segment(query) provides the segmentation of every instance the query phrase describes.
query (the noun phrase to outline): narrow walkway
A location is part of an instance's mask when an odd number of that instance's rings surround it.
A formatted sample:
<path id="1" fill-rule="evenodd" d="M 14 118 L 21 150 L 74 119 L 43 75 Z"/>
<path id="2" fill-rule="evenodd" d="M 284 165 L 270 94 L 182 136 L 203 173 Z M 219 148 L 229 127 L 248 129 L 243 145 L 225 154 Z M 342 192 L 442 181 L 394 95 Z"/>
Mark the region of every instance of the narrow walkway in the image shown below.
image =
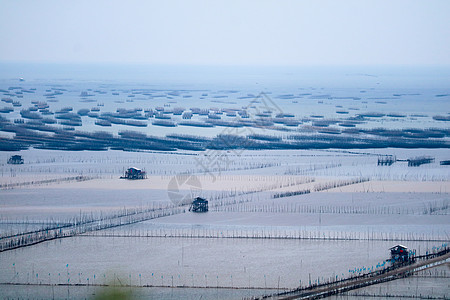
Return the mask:
<path id="1" fill-rule="evenodd" d="M 87 218 L 84 220 L 79 220 L 69 224 L 65 224 L 44 230 L 41 230 L 0 238 L 0 252 L 25 247 L 60 238 L 64 238 L 100 230 L 126 225 L 132 224 L 152 219 L 171 215 L 175 214 L 184 213 L 186 209 L 183 207 L 167 207 L 169 208 L 147 209 L 132 209 L 120 214 L 116 214 L 99 218 Z"/>
<path id="2" fill-rule="evenodd" d="M 287 300 L 300 299 L 304 300 L 324 298 L 333 295 L 367 286 L 389 281 L 410 276 L 415 272 L 419 271 L 432 265 L 443 264 L 450 258 L 450 248 L 446 248 L 445 250 L 441 251 L 441 255 L 430 255 L 431 258 L 411 264 L 394 268 L 385 272 L 378 271 L 366 274 L 360 276 L 326 284 L 298 289 L 288 292 L 269 296 L 265 296 L 259 299 L 268 299 Z"/>

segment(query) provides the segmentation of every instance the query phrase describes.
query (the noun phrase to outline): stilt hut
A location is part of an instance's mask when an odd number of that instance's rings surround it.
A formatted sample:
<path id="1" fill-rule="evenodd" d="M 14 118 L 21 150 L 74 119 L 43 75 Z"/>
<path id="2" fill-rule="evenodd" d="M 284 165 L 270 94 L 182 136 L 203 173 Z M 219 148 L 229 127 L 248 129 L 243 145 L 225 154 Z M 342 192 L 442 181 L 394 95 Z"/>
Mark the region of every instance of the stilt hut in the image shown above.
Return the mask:
<path id="1" fill-rule="evenodd" d="M 24 160 L 21 155 L 14 155 L 10 157 L 7 162 L 9 164 L 23 164 L 24 162 Z"/>
<path id="2" fill-rule="evenodd" d="M 208 201 L 205 199 L 200 197 L 196 197 L 198 198 L 195 198 L 191 205 L 189 209 L 189 211 L 196 212 L 208 212 Z"/>
<path id="3" fill-rule="evenodd" d="M 395 263 L 398 262 L 398 263 L 405 262 L 409 261 L 409 252 L 407 247 L 399 244 L 391 248 L 390 247 L 391 257 L 391 261 Z"/>
<path id="4" fill-rule="evenodd" d="M 127 170 L 124 176 L 120 177 L 122 179 L 131 179 L 129 180 L 145 179 L 146 177 L 146 172 L 142 170 L 137 168 L 132 167 L 128 169 Z"/>

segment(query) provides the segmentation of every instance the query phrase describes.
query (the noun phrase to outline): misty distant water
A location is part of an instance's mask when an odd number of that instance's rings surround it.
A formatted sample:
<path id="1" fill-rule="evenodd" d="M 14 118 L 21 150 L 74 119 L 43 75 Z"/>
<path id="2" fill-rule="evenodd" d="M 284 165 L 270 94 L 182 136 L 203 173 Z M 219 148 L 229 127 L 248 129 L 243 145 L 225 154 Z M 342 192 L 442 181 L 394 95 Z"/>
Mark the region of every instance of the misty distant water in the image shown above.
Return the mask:
<path id="1" fill-rule="evenodd" d="M 223 88 L 244 88 L 262 91 L 266 88 L 284 87 L 301 88 L 313 87 L 318 88 L 363 88 L 420 89 L 435 88 L 439 91 L 448 92 L 450 87 L 450 68 L 443 66 L 304 66 L 272 66 L 201 66 L 179 65 L 117 64 L 56 64 L 34 63 L 0 63 L 0 78 L 1 82 L 13 81 L 23 77 L 27 82 L 37 82 L 46 80 L 57 81 L 64 81 L 77 80 L 99 82 L 114 82 L 167 86 L 174 88 L 178 86 L 205 87 L 215 86 Z"/>
<path id="2" fill-rule="evenodd" d="M 339 67 L 335 66 L 303 67 L 166 66 L 160 65 L 113 65 L 99 64 L 93 65 L 2 63 L 0 67 L 0 88 L 6 98 L 11 97 L 21 102 L 22 107 L 14 107 L 12 112 L 0 114 L 11 120 L 22 118 L 20 111 L 36 105 L 36 102 L 48 101 L 50 113 L 71 106 L 74 114 L 81 109 L 90 110 L 94 107 L 99 108 L 98 114 L 115 113 L 117 109 L 154 109 L 163 107 L 171 126 L 156 126 L 153 118 L 143 120 L 145 127 L 120 125 L 98 126 L 94 118 L 82 117 L 82 125 L 75 128 L 87 131 L 106 130 L 114 134 L 127 129 L 162 136 L 173 133 L 180 134 L 193 134 L 193 127 L 182 124 L 181 115 L 170 115 L 173 109 L 180 108 L 185 112 L 195 108 L 221 111 L 217 118 L 225 122 L 236 120 L 233 113 L 243 109 L 252 110 L 252 100 L 263 92 L 272 104 L 272 119 L 278 113 L 291 114 L 294 123 L 278 126 L 278 130 L 253 128 L 252 133 L 281 136 L 287 132 L 299 131 L 306 126 L 320 126 L 330 128 L 331 133 L 343 133 L 350 127 L 369 129 L 378 128 L 398 129 L 411 128 L 448 128 L 447 122 L 432 119 L 437 115 L 447 116 L 450 111 L 450 69 L 442 67 L 395 67 L 357 66 Z M 216 123 L 208 127 L 194 128 L 197 135 L 213 137 L 223 132 L 224 126 Z M 382 118 L 369 118 L 356 125 L 350 123 L 361 114 L 374 113 L 388 115 Z M 211 122 L 207 114 L 198 116 L 194 114 L 192 121 L 202 124 Z M 11 89 L 16 87 L 33 93 L 17 94 L 11 93 Z M 316 124 L 318 118 L 328 119 L 325 123 Z M 58 89 L 58 95 L 49 95 Z M 83 98 L 83 93 L 90 96 Z M 228 111 L 232 114 L 222 114 Z"/>

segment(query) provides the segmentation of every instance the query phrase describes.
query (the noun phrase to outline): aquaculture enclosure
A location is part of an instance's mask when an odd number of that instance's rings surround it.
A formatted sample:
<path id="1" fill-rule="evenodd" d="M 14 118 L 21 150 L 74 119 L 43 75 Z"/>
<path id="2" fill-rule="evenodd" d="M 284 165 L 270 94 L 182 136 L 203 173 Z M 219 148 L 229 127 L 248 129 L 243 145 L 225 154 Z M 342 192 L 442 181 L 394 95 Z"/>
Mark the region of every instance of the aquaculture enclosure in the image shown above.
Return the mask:
<path id="1" fill-rule="evenodd" d="M 32 292 L 42 299 L 54 292 L 56 297 L 85 298 L 106 285 L 125 288 L 145 297 L 179 298 L 185 294 L 194 299 L 209 297 L 222 299 L 258 296 L 358 276 L 387 268 L 390 259 L 405 260 L 410 251 L 422 255 L 439 252 L 448 245 L 450 194 L 448 166 L 443 162 L 448 161 L 449 134 L 447 117 L 441 112 L 448 102 L 447 88 L 422 89 L 415 86 L 384 85 L 382 78 L 357 76 L 358 88 L 354 84 L 355 76 L 351 74 L 351 85 L 311 80 L 309 75 L 294 81 L 283 75 L 282 84 L 270 82 L 263 88 L 239 81 L 232 89 L 220 80 L 203 85 L 160 83 L 158 77 L 151 83 L 104 82 L 76 80 L 1 82 L 2 101 L 8 106 L 0 110 L 0 276 L 0 295 L 7 297 L 29 298 Z M 23 164 L 11 165 L 7 160 L 17 155 L 27 159 Z M 363 293 L 375 294 L 371 288 Z"/>

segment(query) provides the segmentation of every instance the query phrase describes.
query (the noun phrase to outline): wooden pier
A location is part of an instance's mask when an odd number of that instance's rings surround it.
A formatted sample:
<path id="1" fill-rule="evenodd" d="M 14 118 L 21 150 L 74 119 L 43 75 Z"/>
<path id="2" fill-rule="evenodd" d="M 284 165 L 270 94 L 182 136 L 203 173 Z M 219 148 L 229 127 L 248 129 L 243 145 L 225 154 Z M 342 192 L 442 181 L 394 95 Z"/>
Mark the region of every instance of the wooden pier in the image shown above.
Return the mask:
<path id="1" fill-rule="evenodd" d="M 382 270 L 372 272 L 358 276 L 322 284 L 315 284 L 290 291 L 272 295 L 265 296 L 256 299 L 266 299 L 289 300 L 299 299 L 306 300 L 319 299 L 364 287 L 410 276 L 416 272 L 433 265 L 445 263 L 450 257 L 450 248 L 448 247 L 439 252 L 415 257 L 415 263 L 406 263 L 392 266 Z"/>
<path id="2" fill-rule="evenodd" d="M 377 165 L 380 166 L 390 166 L 396 162 L 397 160 L 396 156 L 391 155 L 387 155 L 383 156 L 379 155 L 381 156 L 378 156 L 378 161 Z"/>

